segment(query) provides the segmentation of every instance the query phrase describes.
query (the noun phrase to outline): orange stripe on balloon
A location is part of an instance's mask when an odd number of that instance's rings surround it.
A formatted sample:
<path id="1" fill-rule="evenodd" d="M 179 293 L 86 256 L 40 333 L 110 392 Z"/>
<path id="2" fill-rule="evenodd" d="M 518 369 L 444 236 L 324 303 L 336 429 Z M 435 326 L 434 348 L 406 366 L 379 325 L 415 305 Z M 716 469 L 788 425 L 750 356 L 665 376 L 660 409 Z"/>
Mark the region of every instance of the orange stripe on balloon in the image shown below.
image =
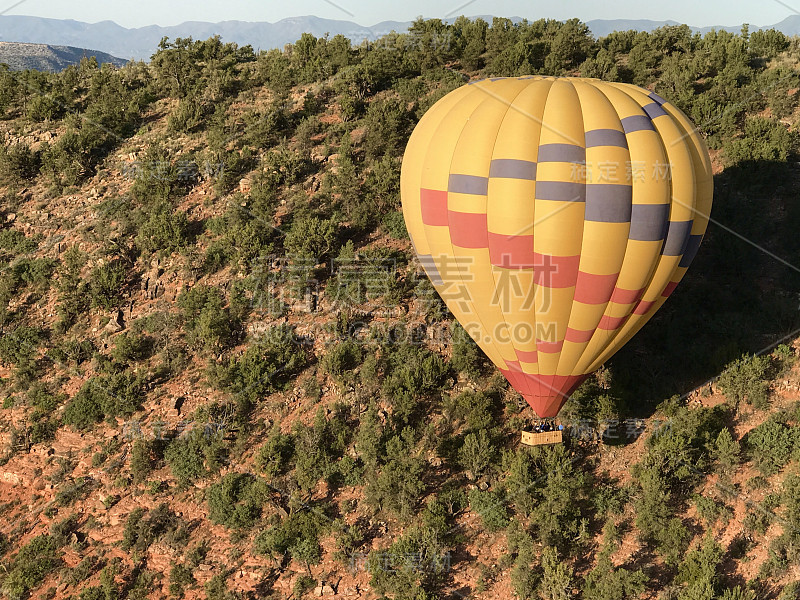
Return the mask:
<path id="1" fill-rule="evenodd" d="M 516 348 L 516 356 L 520 362 L 531 363 L 538 363 L 538 351 L 523 351 Z"/>
<path id="2" fill-rule="evenodd" d="M 598 275 L 580 271 L 577 278 L 574 300 L 586 304 L 603 304 L 608 302 L 613 292 L 616 282 L 618 278 L 618 274 L 604 275 Z"/>
<path id="3" fill-rule="evenodd" d="M 644 293 L 645 288 L 637 290 L 629 290 L 617 287 L 615 287 L 610 301 L 620 304 L 632 304 L 638 301 Z"/>
<path id="4" fill-rule="evenodd" d="M 608 330 L 610 331 L 618 329 L 627 319 L 627 317 L 611 317 L 607 315 L 604 315 L 599 324 L 598 329 Z"/>
<path id="5" fill-rule="evenodd" d="M 576 343 L 584 343 L 590 341 L 593 335 L 595 330 L 579 330 L 568 327 L 566 331 L 565 338 L 566 341 Z"/>
<path id="6" fill-rule="evenodd" d="M 533 235 L 507 235 L 488 232 L 488 240 L 491 264 L 497 266 L 510 269 L 530 269 L 534 267 L 535 261 L 533 249 Z"/>
<path id="7" fill-rule="evenodd" d="M 422 220 L 425 225 L 436 226 L 444 226 L 448 225 L 447 197 L 447 192 L 444 191 L 421 188 L 420 193 Z"/>
<path id="8" fill-rule="evenodd" d="M 678 284 L 678 282 L 673 281 L 668 284 L 665 289 L 662 293 L 662 297 L 669 297 L 673 291 L 674 291 Z"/>
<path id="9" fill-rule="evenodd" d="M 536 340 L 536 344 L 538 352 L 547 353 L 558 353 L 562 350 L 564 341 L 550 342 L 540 340 Z"/>
<path id="10" fill-rule="evenodd" d="M 488 248 L 487 214 L 466 213 L 455 211 L 449 211 L 448 216 L 450 237 L 453 244 L 465 248 Z"/>
<path id="11" fill-rule="evenodd" d="M 580 260 L 580 255 L 570 256 L 563 256 L 545 255 L 534 252 L 534 282 L 538 285 L 550 288 L 563 288 L 575 286 L 577 279 Z"/>
<path id="12" fill-rule="evenodd" d="M 641 301 L 636 307 L 632 314 L 639 315 L 644 315 L 649 312 L 649 311 L 655 303 L 654 301 Z"/>

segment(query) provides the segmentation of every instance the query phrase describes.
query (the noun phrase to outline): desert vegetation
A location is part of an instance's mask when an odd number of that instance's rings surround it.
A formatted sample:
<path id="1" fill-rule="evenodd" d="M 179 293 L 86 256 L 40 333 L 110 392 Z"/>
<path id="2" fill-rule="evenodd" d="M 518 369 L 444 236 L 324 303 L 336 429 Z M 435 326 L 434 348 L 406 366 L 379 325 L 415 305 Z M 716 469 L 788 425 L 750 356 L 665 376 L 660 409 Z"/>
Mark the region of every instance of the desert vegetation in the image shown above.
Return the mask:
<path id="1" fill-rule="evenodd" d="M 284 50 L 255 51 L 213 38 L 164 40 L 147 63 L 101 66 L 89 58 L 59 73 L 0 70 L 0 518 L 0 590 L 7 598 L 296 598 L 312 594 L 416 600 L 461 597 L 611 600 L 646 597 L 679 600 L 795 598 L 799 588 L 800 392 L 796 355 L 800 205 L 796 172 L 800 41 L 775 31 L 694 34 L 684 25 L 596 38 L 581 21 L 458 20 L 417 20 L 409 31 L 357 46 L 341 35 L 319 38 L 306 34 Z M 714 221 L 691 272 L 658 316 L 571 399 L 561 417 L 575 429 L 563 447 L 529 448 L 519 444 L 519 430 L 533 415 L 439 301 L 414 256 L 399 209 L 399 172 L 404 146 L 417 121 L 439 98 L 474 79 L 528 74 L 577 75 L 642 85 L 676 104 L 694 120 L 711 148 L 715 174 Z"/>

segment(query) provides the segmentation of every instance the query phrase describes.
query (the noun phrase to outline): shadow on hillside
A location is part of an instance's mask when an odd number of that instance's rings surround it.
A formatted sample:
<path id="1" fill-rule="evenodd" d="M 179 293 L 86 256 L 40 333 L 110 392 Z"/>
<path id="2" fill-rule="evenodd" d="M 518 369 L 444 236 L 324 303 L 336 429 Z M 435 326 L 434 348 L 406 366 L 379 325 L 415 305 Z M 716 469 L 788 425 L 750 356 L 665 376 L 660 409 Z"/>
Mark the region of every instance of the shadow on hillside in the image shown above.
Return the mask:
<path id="1" fill-rule="evenodd" d="M 609 362 L 618 392 L 623 395 L 632 416 L 649 416 L 659 402 L 676 394 L 683 395 L 719 373 L 726 364 L 744 353 L 768 352 L 775 343 L 800 327 L 800 168 L 794 163 L 757 161 L 729 168 L 715 177 L 714 203 L 707 233 L 694 262 L 675 292 L 652 320 Z M 789 344 L 800 332 L 786 339 Z"/>

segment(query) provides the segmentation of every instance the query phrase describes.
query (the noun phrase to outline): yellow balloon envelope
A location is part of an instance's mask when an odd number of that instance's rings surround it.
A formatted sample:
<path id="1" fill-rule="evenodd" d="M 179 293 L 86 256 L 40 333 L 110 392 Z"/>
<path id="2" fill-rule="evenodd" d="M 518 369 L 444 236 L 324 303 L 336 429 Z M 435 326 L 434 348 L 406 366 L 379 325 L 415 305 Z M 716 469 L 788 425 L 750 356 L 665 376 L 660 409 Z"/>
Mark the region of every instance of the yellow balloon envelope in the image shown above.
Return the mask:
<path id="1" fill-rule="evenodd" d="M 707 148 L 686 115 L 661 97 L 636 86 L 590 79 L 531 76 L 482 80 L 464 86 L 445 96 L 424 115 L 409 140 L 402 166 L 401 189 L 404 218 L 420 262 L 452 313 L 540 417 L 554 417 L 575 388 L 627 342 L 654 314 L 678 284 L 697 251 L 706 229 L 712 201 L 713 179 Z"/>

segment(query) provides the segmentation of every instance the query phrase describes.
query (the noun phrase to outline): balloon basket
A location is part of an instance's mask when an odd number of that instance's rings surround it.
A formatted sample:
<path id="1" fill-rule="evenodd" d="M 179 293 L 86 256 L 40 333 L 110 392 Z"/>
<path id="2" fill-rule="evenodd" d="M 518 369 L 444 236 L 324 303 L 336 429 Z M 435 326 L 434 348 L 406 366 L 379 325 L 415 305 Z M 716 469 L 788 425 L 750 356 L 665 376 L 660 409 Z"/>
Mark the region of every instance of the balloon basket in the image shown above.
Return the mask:
<path id="1" fill-rule="evenodd" d="M 532 446 L 562 444 L 563 440 L 563 426 L 559 425 L 549 425 L 546 429 L 540 424 L 535 424 L 531 430 L 525 430 L 521 432 L 521 443 L 525 445 Z"/>

